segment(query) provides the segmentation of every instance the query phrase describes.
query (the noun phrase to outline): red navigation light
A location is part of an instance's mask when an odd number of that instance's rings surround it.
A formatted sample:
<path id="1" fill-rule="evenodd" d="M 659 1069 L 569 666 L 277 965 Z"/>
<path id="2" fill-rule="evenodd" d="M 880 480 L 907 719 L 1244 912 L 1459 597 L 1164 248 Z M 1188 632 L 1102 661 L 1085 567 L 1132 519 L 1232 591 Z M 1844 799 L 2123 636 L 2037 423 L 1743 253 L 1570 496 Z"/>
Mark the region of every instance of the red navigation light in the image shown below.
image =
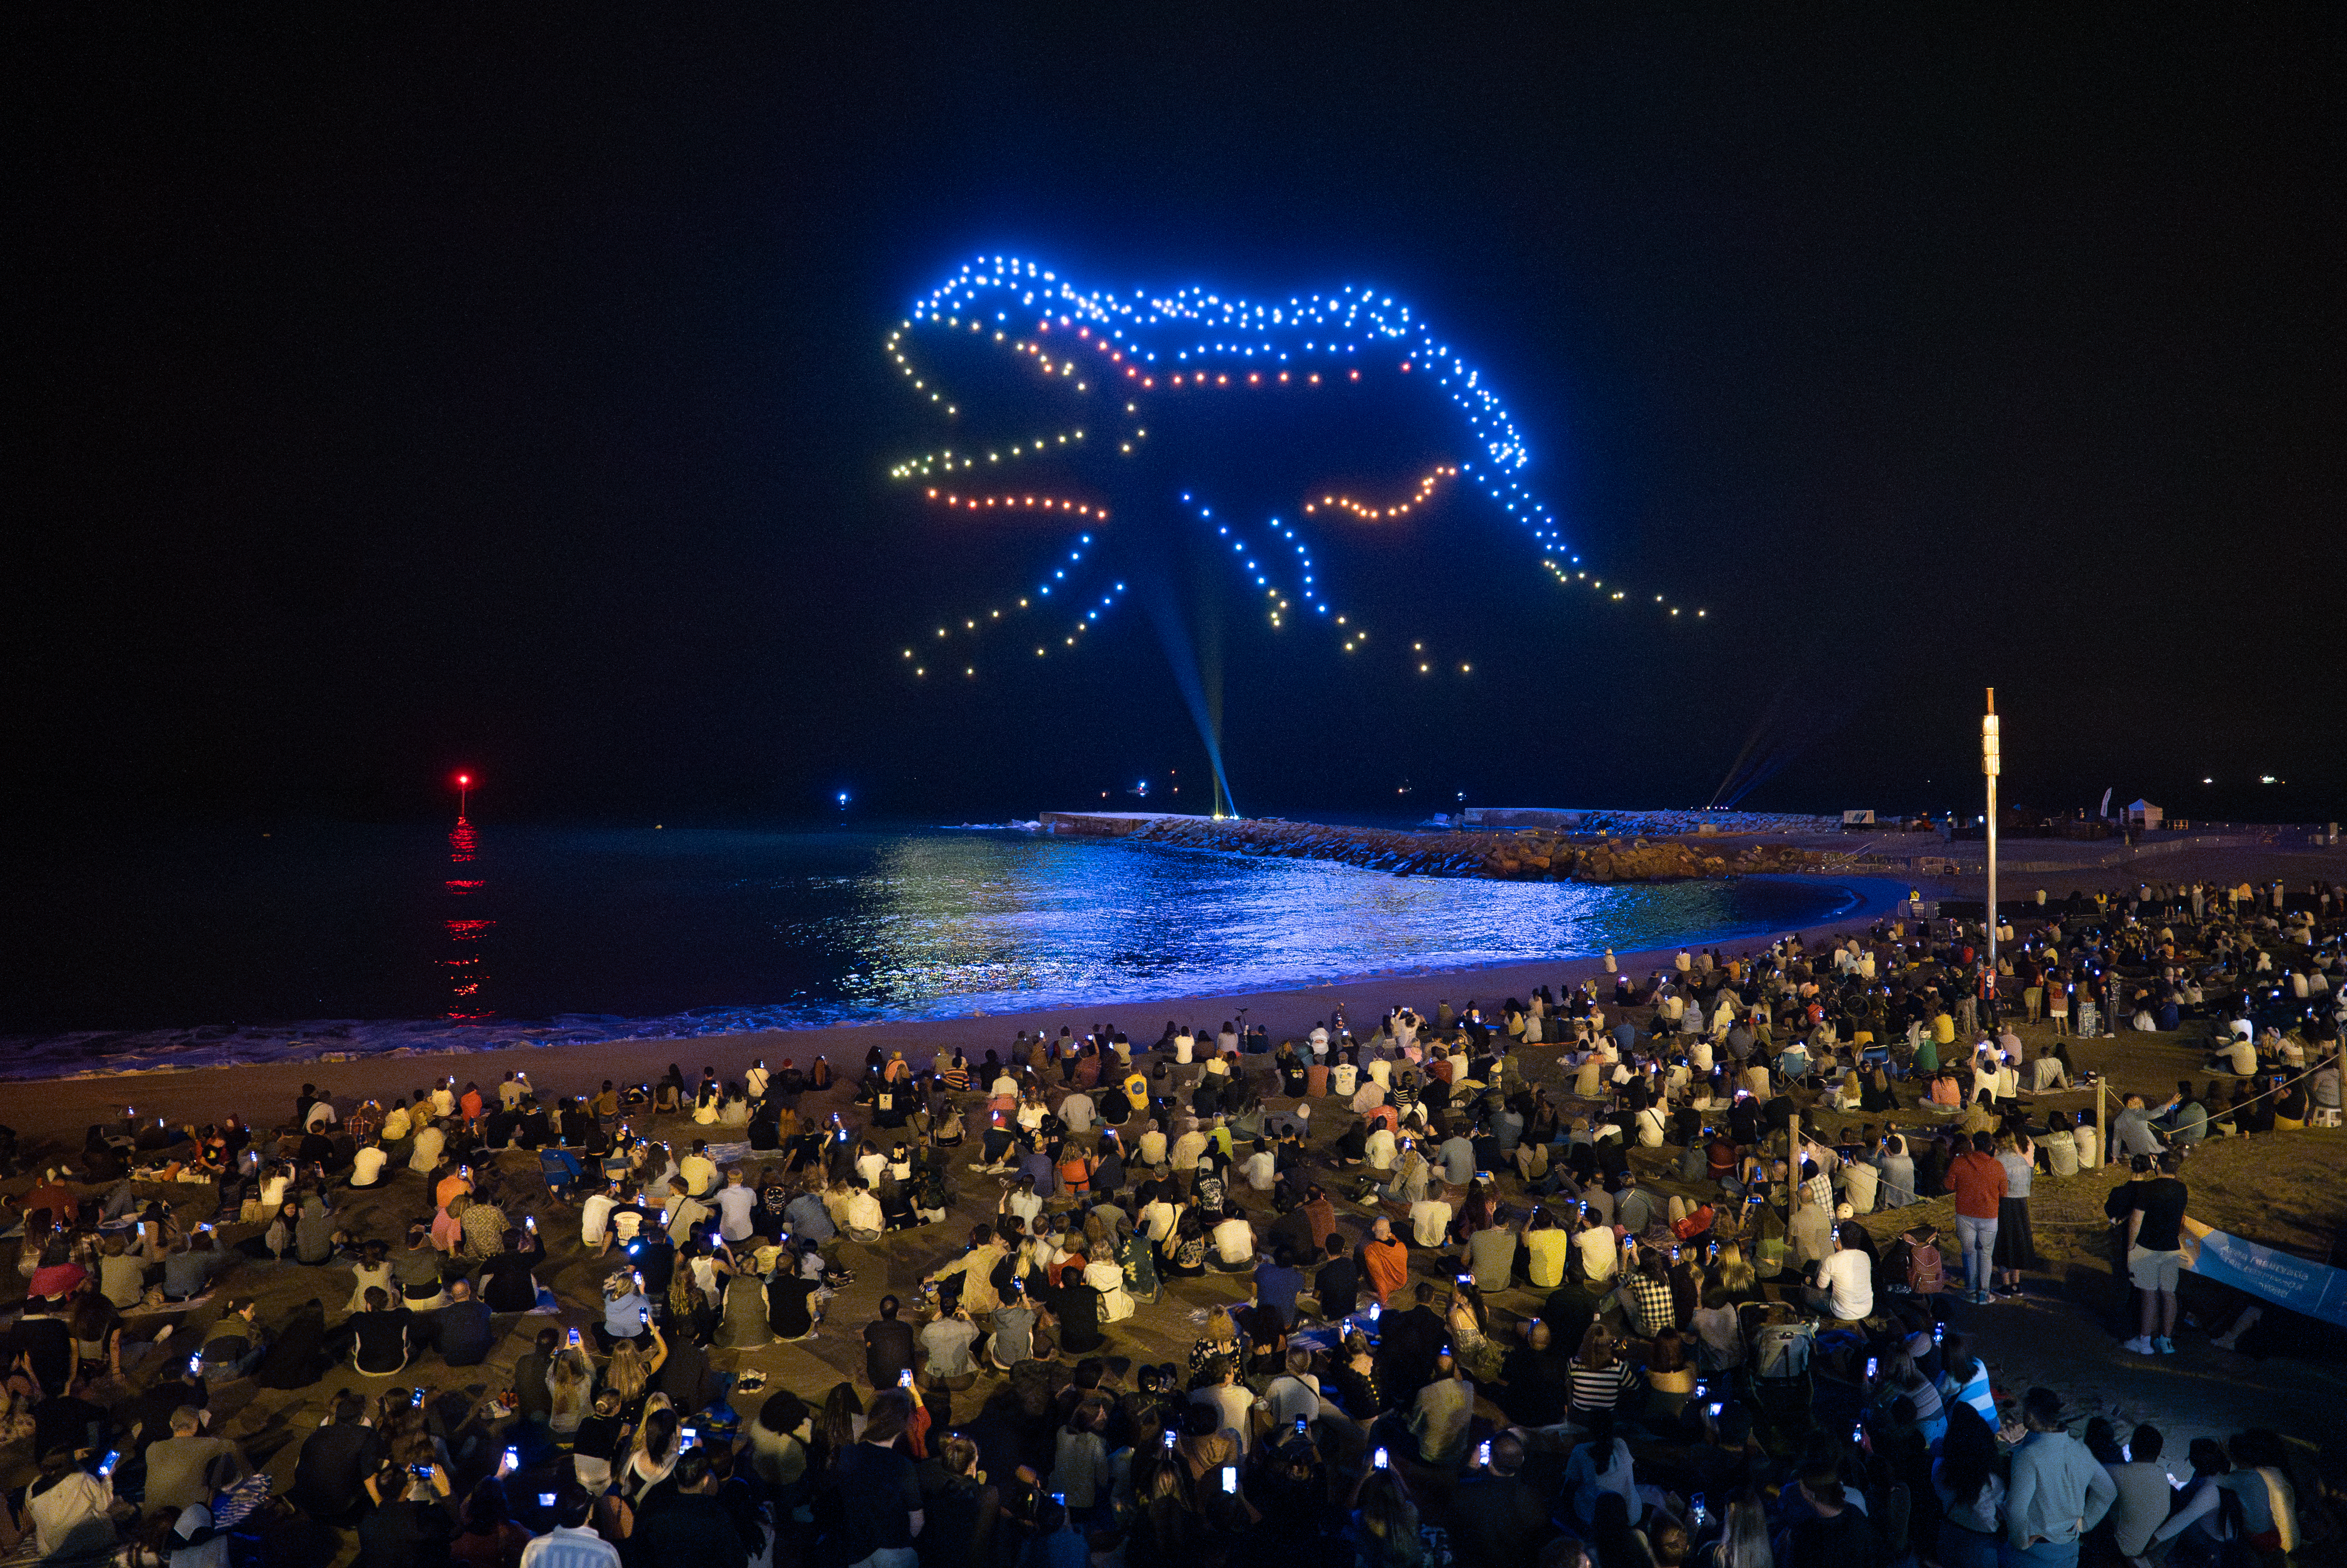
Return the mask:
<path id="1" fill-rule="evenodd" d="M 461 785 L 469 785 L 470 776 L 466 774 L 459 774 L 456 781 Z"/>

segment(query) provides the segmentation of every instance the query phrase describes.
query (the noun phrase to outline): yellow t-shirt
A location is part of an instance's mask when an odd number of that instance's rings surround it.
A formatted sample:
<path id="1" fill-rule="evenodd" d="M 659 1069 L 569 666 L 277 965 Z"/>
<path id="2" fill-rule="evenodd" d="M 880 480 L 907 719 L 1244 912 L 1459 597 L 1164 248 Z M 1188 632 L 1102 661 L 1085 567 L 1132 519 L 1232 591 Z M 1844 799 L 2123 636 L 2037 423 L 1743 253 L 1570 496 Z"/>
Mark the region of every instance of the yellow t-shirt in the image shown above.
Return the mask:
<path id="1" fill-rule="evenodd" d="M 1527 1253 L 1528 1277 L 1534 1288 L 1553 1289 L 1562 1285 L 1573 1245 L 1571 1234 L 1561 1227 L 1526 1231 L 1522 1238 Z"/>

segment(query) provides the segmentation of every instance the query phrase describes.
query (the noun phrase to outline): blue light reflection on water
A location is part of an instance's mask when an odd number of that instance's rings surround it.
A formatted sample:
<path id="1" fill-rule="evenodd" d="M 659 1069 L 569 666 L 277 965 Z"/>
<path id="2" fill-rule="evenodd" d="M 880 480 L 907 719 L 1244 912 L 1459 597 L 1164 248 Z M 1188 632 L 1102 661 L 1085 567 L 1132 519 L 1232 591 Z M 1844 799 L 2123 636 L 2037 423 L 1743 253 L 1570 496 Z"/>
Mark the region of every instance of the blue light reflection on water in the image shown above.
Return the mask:
<path id="1" fill-rule="evenodd" d="M 1092 999 L 1183 996 L 1379 971 L 1492 965 L 1777 930 L 1827 919 L 1849 899 L 1835 886 L 1769 881 L 1614 886 L 1394 876 L 1326 862 L 1238 856 L 1122 844 L 943 834 L 876 845 L 870 874 L 809 891 L 835 907 L 776 927 L 777 938 L 835 956 L 835 991 L 826 999 L 886 1011 L 985 1001 L 1026 1008 Z"/>
<path id="2" fill-rule="evenodd" d="M 1335 865 L 995 832 L 799 832 L 557 828 L 477 824 L 456 906 L 445 829 L 325 825 L 85 853 L 12 933 L 44 988 L 14 996 L 1 1075 L 252 1060 L 308 1050 L 477 1049 L 517 1041 L 671 1035 L 1225 993 L 1384 971 L 1460 968 L 1766 934 L 1832 919 L 1851 899 L 1840 886 L 1788 879 L 1609 887 L 1396 876 Z M 466 927 L 467 993 L 452 1008 L 449 930 L 457 916 Z"/>

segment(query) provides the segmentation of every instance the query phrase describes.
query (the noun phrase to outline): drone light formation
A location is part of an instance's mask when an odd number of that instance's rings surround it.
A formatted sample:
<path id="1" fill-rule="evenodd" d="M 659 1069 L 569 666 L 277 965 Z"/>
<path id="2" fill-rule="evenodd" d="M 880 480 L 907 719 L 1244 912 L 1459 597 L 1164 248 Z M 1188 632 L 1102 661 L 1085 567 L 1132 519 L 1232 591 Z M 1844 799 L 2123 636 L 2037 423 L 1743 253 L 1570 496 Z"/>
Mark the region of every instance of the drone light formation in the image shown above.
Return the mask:
<path id="1" fill-rule="evenodd" d="M 1178 418 L 1193 400 L 1321 395 L 1405 376 L 1448 401 L 1471 456 L 1438 463 L 1409 479 L 1399 497 L 1359 496 L 1324 483 L 1271 505 L 1295 510 L 1245 524 L 1183 490 L 1180 509 L 1219 547 L 1275 630 L 1302 621 L 1329 626 L 1346 654 L 1358 656 L 1370 645 L 1368 631 L 1332 609 L 1325 574 L 1297 521 L 1399 522 L 1431 505 L 1442 485 L 1463 477 L 1528 534 L 1542 568 L 1559 586 L 1625 604 L 1628 591 L 1595 581 L 1568 546 L 1553 509 L 1522 481 L 1531 456 L 1518 425 L 1480 370 L 1394 296 L 1356 285 L 1260 302 L 1194 286 L 1165 292 L 1085 289 L 1028 259 L 985 254 L 961 265 L 887 333 L 884 350 L 912 394 L 948 421 L 958 420 L 969 396 L 949 388 L 917 347 L 972 342 L 1002 354 L 1036 402 L 1009 410 L 1025 428 L 1009 438 L 957 442 L 894 464 L 892 479 L 925 482 L 926 498 L 955 513 L 1071 517 L 1092 529 L 1109 522 L 1108 507 L 1014 479 L 1018 466 L 1081 458 L 1097 480 L 1103 462 L 1131 461 L 1149 451 L 1151 425 Z M 1061 633 L 1026 640 L 1038 658 L 1073 648 L 1125 592 L 1078 589 L 1095 537 L 1088 530 L 1043 566 L 1011 615 L 998 607 L 961 618 L 968 636 L 1083 598 Z M 1413 656 L 1421 674 L 1448 666 Z M 1654 604 L 1676 618 L 1680 609 L 1656 594 Z"/>

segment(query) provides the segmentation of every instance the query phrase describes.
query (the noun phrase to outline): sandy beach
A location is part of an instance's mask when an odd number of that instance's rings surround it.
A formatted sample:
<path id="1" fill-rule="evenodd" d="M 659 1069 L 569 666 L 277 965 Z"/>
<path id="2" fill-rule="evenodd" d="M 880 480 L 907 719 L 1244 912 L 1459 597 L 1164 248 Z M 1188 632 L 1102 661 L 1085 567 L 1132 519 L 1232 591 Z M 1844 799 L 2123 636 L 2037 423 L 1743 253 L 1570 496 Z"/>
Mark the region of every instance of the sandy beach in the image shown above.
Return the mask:
<path id="1" fill-rule="evenodd" d="M 331 1090 L 339 1102 L 407 1095 L 444 1074 L 487 1086 L 510 1071 L 525 1071 L 545 1093 L 591 1094 L 602 1080 L 651 1081 L 675 1061 L 694 1077 L 705 1062 L 733 1079 L 760 1057 L 772 1065 L 824 1055 L 847 1077 L 871 1046 L 926 1056 L 941 1045 L 960 1045 L 972 1055 L 1007 1044 L 1020 1030 L 1084 1029 L 1105 1019 L 1121 1026 L 1139 1044 L 1156 1040 L 1167 1018 L 1212 1027 L 1246 1009 L 1248 1022 L 1266 1025 L 1275 1040 L 1306 1031 L 1340 1001 L 1356 1023 L 1369 1024 L 1389 1007 L 1407 1003 L 1430 1012 L 1440 1002 L 1496 1004 L 1507 998 L 1603 974 L 1602 953 L 1507 966 L 1373 975 L 1295 988 L 1126 1003 L 1084 1009 L 1021 1010 L 1013 1006 L 968 1016 L 678 1039 L 609 1041 L 477 1052 L 386 1054 L 343 1061 L 283 1061 L 62 1079 L 11 1085 L 0 1118 L 34 1142 L 78 1144 L 89 1123 L 113 1119 L 125 1103 L 177 1123 L 213 1122 L 232 1111 L 265 1125 L 283 1118 L 305 1081 Z M 1911 883 L 1884 877 L 1837 877 L 1860 902 L 1838 920 L 1798 931 L 1805 941 L 1862 929 L 1907 896 Z M 1640 974 L 1673 962 L 1676 947 L 1615 955 L 1622 970 Z M 1719 945 L 1727 955 L 1758 949 L 1788 931 Z"/>

